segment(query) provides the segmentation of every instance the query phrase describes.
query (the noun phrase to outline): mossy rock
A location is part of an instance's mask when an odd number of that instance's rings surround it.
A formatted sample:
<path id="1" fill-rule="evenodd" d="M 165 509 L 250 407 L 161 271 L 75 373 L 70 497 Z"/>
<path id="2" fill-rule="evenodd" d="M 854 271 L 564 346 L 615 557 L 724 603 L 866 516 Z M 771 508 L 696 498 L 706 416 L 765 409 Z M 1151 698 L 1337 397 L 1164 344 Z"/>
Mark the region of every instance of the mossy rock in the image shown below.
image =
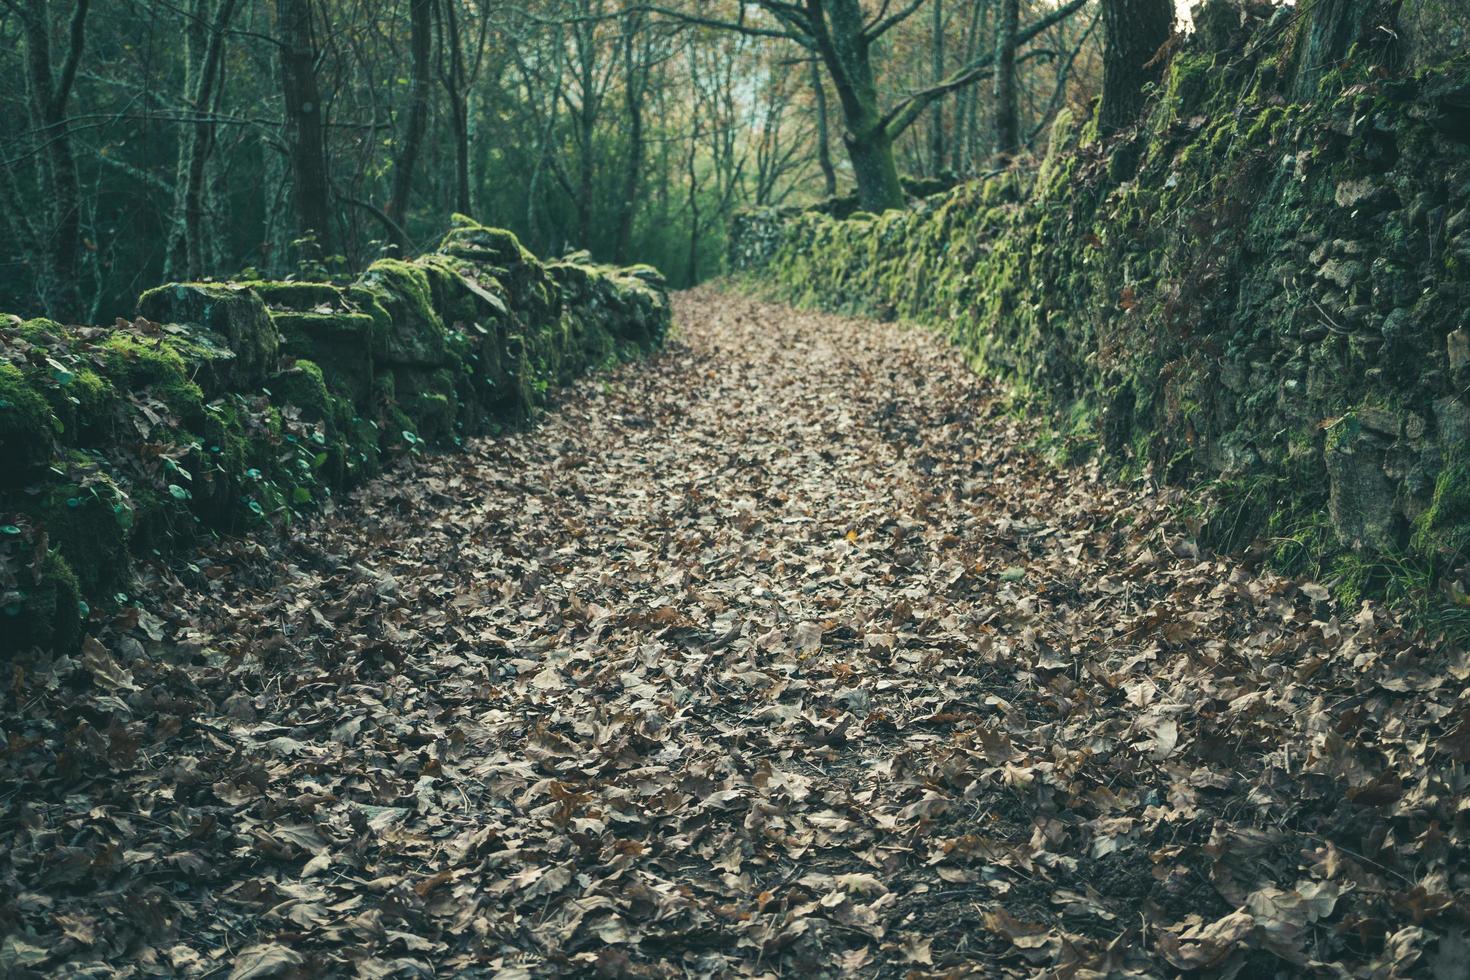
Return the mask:
<path id="1" fill-rule="evenodd" d="M 1455 454 L 1458 458 L 1443 469 L 1436 479 L 1430 505 L 1416 520 L 1411 545 L 1416 552 L 1428 558 L 1463 559 L 1470 550 L 1470 465 L 1463 461 L 1470 450 L 1460 445 Z"/>
<path id="2" fill-rule="evenodd" d="M 387 313 L 389 320 L 385 334 L 378 339 L 381 346 L 373 351 L 375 362 L 388 366 L 438 367 L 446 361 L 446 327 L 434 306 L 429 277 L 423 269 L 412 263 L 396 259 L 384 259 L 375 262 L 364 274 L 359 284 L 370 290 L 377 302 Z"/>
<path id="3" fill-rule="evenodd" d="M 115 389 L 109 378 L 99 372 L 100 365 L 95 355 L 95 345 L 79 336 L 77 331 L 47 319 L 35 319 L 20 323 L 0 337 L 0 346 L 12 346 L 16 352 L 14 366 L 20 371 L 24 384 L 46 399 L 54 416 L 52 426 L 63 445 L 75 445 L 107 439 L 113 430 L 119 404 Z"/>
<path id="4" fill-rule="evenodd" d="M 274 375 L 267 384 L 274 402 L 298 406 L 306 420 L 332 425 L 334 414 L 334 400 L 328 390 L 321 367 L 313 361 L 299 358 L 292 366 Z"/>
<path id="5" fill-rule="evenodd" d="M 458 432 L 461 408 L 461 403 L 454 375 L 448 370 L 427 371 L 410 368 L 400 368 L 393 371 L 395 399 L 403 414 L 412 424 L 408 426 L 418 439 L 431 445 L 440 446 L 451 444 Z"/>
<path id="6" fill-rule="evenodd" d="M 203 404 L 204 392 L 192 379 L 195 375 L 191 367 L 197 368 L 203 363 L 198 356 L 201 348 L 166 334 L 148 335 L 121 330 L 106 336 L 99 348 L 108 373 L 122 389 L 134 393 L 152 392 L 156 398 L 187 420 L 196 418 Z"/>
<path id="7" fill-rule="evenodd" d="M 429 277 L 434 305 L 449 328 L 472 329 L 503 321 L 509 317 L 508 294 L 498 280 L 473 264 L 444 255 L 427 255 L 416 261 Z"/>
<path id="8" fill-rule="evenodd" d="M 456 248 L 473 258 L 444 252 L 412 261 L 384 260 L 349 287 L 326 283 L 174 284 L 144 294 L 143 321 L 107 329 L 0 318 L 0 434 L 8 456 L 0 470 L 0 509 L 12 515 L 0 524 L 0 601 L 0 650 L 76 645 L 81 597 L 104 603 L 127 589 L 132 557 L 174 554 L 207 530 L 230 533 L 283 525 L 335 492 L 378 471 L 385 459 L 434 445 L 447 447 L 529 413 L 554 383 L 664 333 L 669 306 L 651 270 L 627 274 L 592 266 L 557 280 L 508 234 L 460 221 Z"/>
<path id="9" fill-rule="evenodd" d="M 96 460 L 75 452 L 64 465 L 65 480 L 49 487 L 35 500 L 33 513 L 38 529 L 46 531 L 52 546 L 58 550 L 74 571 L 83 593 L 87 595 L 109 595 L 124 588 L 130 573 L 129 540 L 135 512 L 131 501 Z"/>
<path id="10" fill-rule="evenodd" d="M 326 375 L 333 389 L 344 392 L 354 404 L 365 404 L 371 390 L 374 371 L 373 349 L 377 344 L 377 322 L 371 314 L 358 312 L 323 313 L 311 312 L 278 311 L 271 314 L 281 334 L 284 355 L 317 363 Z"/>
<path id="11" fill-rule="evenodd" d="M 251 287 L 231 284 L 197 283 L 173 283 L 147 291 L 139 299 L 138 308 L 141 316 L 162 324 L 179 324 L 192 327 L 199 343 L 208 346 L 222 346 L 234 355 L 227 364 L 222 358 L 218 369 L 228 375 L 222 379 L 221 390 L 227 386 L 241 391 L 253 388 L 276 370 L 280 343 L 278 334 L 261 297 Z"/>
<path id="12" fill-rule="evenodd" d="M 438 247 L 437 251 L 476 263 L 507 267 L 538 264 L 536 259 L 520 242 L 515 234 L 507 230 L 487 227 L 464 215 L 457 214 L 452 217 L 452 226 Z"/>
<path id="13" fill-rule="evenodd" d="M 237 284 L 253 289 L 271 311 L 286 310 L 301 312 L 320 311 L 320 307 L 329 307 L 332 312 L 343 309 L 344 294 L 341 287 L 328 283 L 304 281 L 253 281 Z"/>
<path id="14" fill-rule="evenodd" d="M 58 422 L 48 401 L 30 385 L 21 370 L 8 362 L 0 360 L 0 446 L 4 447 L 4 459 L 0 466 L 0 486 L 21 486 L 34 478 L 51 459 L 55 451 Z"/>
<path id="15" fill-rule="evenodd" d="M 12 578 L 0 580 L 0 657 L 6 658 L 35 647 L 65 654 L 76 648 L 81 638 L 82 614 L 82 593 L 76 577 L 67 561 L 55 549 L 47 549 L 37 557 L 34 552 L 35 537 L 31 534 L 0 532 L 0 565 L 15 571 Z"/>

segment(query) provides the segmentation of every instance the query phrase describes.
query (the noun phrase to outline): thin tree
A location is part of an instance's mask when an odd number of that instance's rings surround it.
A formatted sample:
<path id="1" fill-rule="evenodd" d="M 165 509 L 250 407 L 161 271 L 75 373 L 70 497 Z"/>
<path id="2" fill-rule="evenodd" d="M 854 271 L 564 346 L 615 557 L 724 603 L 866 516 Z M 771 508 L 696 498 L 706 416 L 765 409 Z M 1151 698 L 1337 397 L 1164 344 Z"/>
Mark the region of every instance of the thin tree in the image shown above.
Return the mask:
<path id="1" fill-rule="evenodd" d="M 623 75 L 624 121 L 627 131 L 627 146 L 618 211 L 617 229 L 613 256 L 615 262 L 624 263 L 628 261 L 637 206 L 638 188 L 642 173 L 645 148 L 644 105 L 653 69 L 653 58 L 649 48 L 649 35 L 645 13 L 633 11 L 627 14 L 620 42 Z"/>
<path id="2" fill-rule="evenodd" d="M 196 0 L 189 13 L 185 31 L 186 51 L 185 102 L 191 118 L 186 125 L 180 142 L 176 170 L 174 217 L 165 264 L 165 278 L 197 279 L 204 274 L 204 197 L 207 164 L 215 143 L 216 125 L 213 111 L 219 85 L 226 32 L 237 5 L 237 0 L 222 0 L 211 18 L 209 0 Z"/>
<path id="3" fill-rule="evenodd" d="M 410 46 L 411 80 L 407 117 L 400 137 L 394 162 L 391 197 L 387 211 L 393 222 L 392 233 L 401 253 L 409 247 L 406 229 L 408 207 L 416 168 L 428 122 L 431 75 L 433 0 L 410 0 Z"/>
<path id="4" fill-rule="evenodd" d="M 836 172 L 831 155 L 828 102 L 819 60 L 811 59 L 810 64 L 811 81 L 816 119 L 818 164 L 823 177 L 827 197 L 836 197 L 838 188 Z"/>
<path id="5" fill-rule="evenodd" d="M 945 21 L 943 0 L 932 0 L 931 7 L 932 16 L 930 37 L 931 47 L 931 85 L 941 84 L 945 76 L 946 53 L 945 48 Z M 930 125 L 930 173 L 936 177 L 944 172 L 946 159 L 946 141 L 944 99 L 934 101 Z"/>
<path id="6" fill-rule="evenodd" d="M 80 287 L 82 244 L 80 188 L 67 111 L 84 48 L 90 0 L 75 0 L 69 23 L 66 55 L 59 74 L 55 70 L 51 48 L 49 0 L 28 0 L 19 8 L 26 40 L 29 96 L 34 128 L 45 151 L 44 169 L 50 215 L 49 248 L 43 248 L 44 280 L 41 284 L 43 305 L 54 316 L 78 320 L 83 314 Z"/>
<path id="7" fill-rule="evenodd" d="M 473 214 L 470 171 L 470 129 L 469 92 L 479 74 L 489 28 L 489 17 L 481 13 L 474 37 L 474 55 L 472 63 L 467 65 L 464 31 L 459 11 L 459 0 L 443 0 L 439 15 L 443 26 L 440 34 L 443 39 L 440 75 L 440 81 L 447 95 L 455 158 L 454 207 L 458 213 Z"/>
<path id="8" fill-rule="evenodd" d="M 316 73 L 318 51 L 314 33 L 311 0 L 276 0 L 285 120 L 285 139 L 292 180 L 294 211 L 298 233 L 303 237 L 314 236 L 323 253 L 330 252 L 334 239 L 331 217 L 326 139 L 321 98 Z"/>
<path id="9" fill-rule="evenodd" d="M 1019 150 L 1019 133 L 1016 79 L 1017 34 L 1019 29 L 1019 0 L 1000 0 L 999 21 L 996 32 L 995 49 L 996 70 L 993 78 L 994 154 L 999 165 L 1006 166 Z"/>

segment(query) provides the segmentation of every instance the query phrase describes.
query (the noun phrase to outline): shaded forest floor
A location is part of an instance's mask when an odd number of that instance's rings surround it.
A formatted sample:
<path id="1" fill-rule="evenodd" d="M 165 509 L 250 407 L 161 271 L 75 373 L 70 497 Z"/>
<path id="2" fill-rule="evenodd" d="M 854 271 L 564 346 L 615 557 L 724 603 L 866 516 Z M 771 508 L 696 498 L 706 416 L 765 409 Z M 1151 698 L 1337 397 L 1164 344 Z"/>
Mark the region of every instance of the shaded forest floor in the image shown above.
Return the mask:
<path id="1" fill-rule="evenodd" d="M 230 542 L 147 584 L 146 610 L 119 621 L 75 658 L 13 669 L 0 703 L 0 974 L 280 976 L 354 975 L 861 976 L 1155 976 L 1195 967 L 1239 975 L 1458 975 L 1466 959 L 1468 662 L 1461 653 L 1418 644 L 1379 609 L 1340 615 L 1321 589 L 1199 554 L 1166 497 L 1049 467 L 1023 447 L 1031 433 L 940 339 L 900 327 L 809 315 L 703 290 L 677 299 L 679 333 L 666 354 L 580 385 L 536 428 L 400 468 L 276 547 Z"/>

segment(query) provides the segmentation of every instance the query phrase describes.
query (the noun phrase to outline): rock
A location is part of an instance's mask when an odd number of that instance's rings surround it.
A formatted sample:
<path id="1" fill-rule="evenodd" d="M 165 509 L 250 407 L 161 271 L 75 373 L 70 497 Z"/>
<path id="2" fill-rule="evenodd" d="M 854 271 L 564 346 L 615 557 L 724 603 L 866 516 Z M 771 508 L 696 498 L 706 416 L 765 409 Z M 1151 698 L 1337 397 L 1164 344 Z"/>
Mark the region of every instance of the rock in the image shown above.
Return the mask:
<path id="1" fill-rule="evenodd" d="M 1317 273 L 1318 277 L 1334 284 L 1341 289 L 1346 290 L 1363 279 L 1365 272 L 1364 264 L 1356 260 L 1336 259 L 1328 259 L 1320 265 Z"/>
<path id="2" fill-rule="evenodd" d="M 56 432 L 53 412 L 45 400 L 27 381 L 22 372 L 8 361 L 0 358 L 0 443 L 4 448 L 4 465 L 0 467 L 0 488 L 23 485 L 52 458 L 55 448 Z"/>
<path id="3" fill-rule="evenodd" d="M 1385 551 L 1397 544 L 1393 533 L 1395 488 L 1383 472 L 1383 452 L 1370 437 L 1365 436 L 1354 416 L 1347 416 L 1329 430 L 1324 456 L 1329 478 L 1329 514 L 1340 543 L 1357 551 Z"/>
<path id="4" fill-rule="evenodd" d="M 1425 418 L 1415 413 L 1407 412 L 1403 419 L 1403 436 L 1412 442 L 1417 442 L 1422 439 L 1427 430 L 1427 424 Z"/>
<path id="5" fill-rule="evenodd" d="M 394 259 L 382 259 L 370 266 L 360 280 L 361 285 L 371 291 L 389 318 L 373 352 L 375 364 L 398 366 L 439 367 L 447 361 L 447 330 L 433 304 L 430 282 L 425 272 L 412 263 Z"/>
<path id="6" fill-rule="evenodd" d="M 280 338 L 263 301 L 251 287 L 213 283 L 172 283 L 150 290 L 139 297 L 138 312 L 144 318 L 166 325 L 182 325 L 188 329 L 187 337 L 207 349 L 212 346 L 222 347 L 234 356 L 209 358 L 211 372 L 217 375 L 212 386 L 207 379 L 198 379 L 204 387 L 230 388 L 248 390 L 257 386 L 277 370 Z"/>
<path id="7" fill-rule="evenodd" d="M 1390 437 L 1395 439 L 1399 436 L 1401 425 L 1399 416 L 1389 409 L 1371 406 L 1364 406 L 1357 409 L 1354 414 L 1363 429 Z"/>
<path id="8" fill-rule="evenodd" d="M 1448 396 L 1434 401 L 1434 415 L 1439 441 L 1442 446 L 1449 447 L 1470 442 L 1470 407 L 1458 398 Z"/>
<path id="9" fill-rule="evenodd" d="M 1461 209 L 1447 219 L 1445 225 L 1445 233 L 1447 237 L 1454 237 L 1465 231 L 1470 230 L 1470 207 Z"/>
<path id="10" fill-rule="evenodd" d="M 1395 309 L 1409 306 L 1414 298 L 1414 285 L 1408 273 L 1403 267 L 1384 257 L 1379 257 L 1372 262 L 1370 269 L 1372 284 L 1372 296 L 1375 306 L 1381 311 L 1386 313 Z"/>
<path id="11" fill-rule="evenodd" d="M 365 313 L 337 313 L 327 314 L 280 311 L 272 314 L 282 337 L 283 351 L 293 357 L 309 360 L 321 365 L 334 386 L 347 392 L 356 405 L 366 404 L 370 393 L 375 369 L 372 355 L 375 332 L 375 318 Z"/>
<path id="12" fill-rule="evenodd" d="M 1470 331 L 1464 327 L 1460 327 L 1448 335 L 1446 342 L 1448 364 L 1451 372 L 1458 372 L 1470 365 Z"/>
<path id="13" fill-rule="evenodd" d="M 455 215 L 454 225 L 440 244 L 439 252 L 478 263 L 506 267 L 534 264 L 536 260 L 521 244 L 516 236 L 510 231 L 483 226 L 464 216 Z"/>
<path id="14" fill-rule="evenodd" d="M 1334 195 L 1335 202 L 1338 206 L 1352 211 L 1356 217 L 1363 217 L 1387 210 L 1397 203 L 1396 198 L 1391 188 L 1370 178 L 1356 179 L 1337 183 Z"/>

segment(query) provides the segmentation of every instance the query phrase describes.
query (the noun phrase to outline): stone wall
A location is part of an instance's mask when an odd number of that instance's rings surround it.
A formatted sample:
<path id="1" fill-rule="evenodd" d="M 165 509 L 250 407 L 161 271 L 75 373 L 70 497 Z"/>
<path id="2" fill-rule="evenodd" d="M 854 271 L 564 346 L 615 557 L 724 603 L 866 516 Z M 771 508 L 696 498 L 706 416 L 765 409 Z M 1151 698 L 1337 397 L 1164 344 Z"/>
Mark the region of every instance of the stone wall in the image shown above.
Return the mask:
<path id="1" fill-rule="evenodd" d="M 0 655 L 35 646 L 66 649 L 76 643 L 87 617 L 103 615 L 126 603 L 135 561 L 168 553 L 208 533 L 254 533 L 281 525 L 377 472 L 392 458 L 430 447 L 454 447 L 467 437 L 526 419 L 548 390 L 584 371 L 659 347 L 669 326 L 669 307 L 660 276 L 648 267 L 619 270 L 569 262 L 543 264 L 523 249 L 513 235 L 459 217 L 436 252 L 410 261 L 380 260 L 349 286 L 314 282 L 185 283 L 162 286 L 140 297 L 138 319 L 106 328 L 0 319 Z"/>
<path id="2" fill-rule="evenodd" d="M 736 222 L 731 267 L 800 304 L 909 319 L 944 330 L 972 354 L 978 368 L 1003 376 L 1048 408 L 1075 450 L 1099 449 L 1121 467 L 1174 481 L 1214 482 L 1206 539 L 1220 547 L 1238 547 L 1262 536 L 1284 569 L 1331 576 L 1345 599 L 1390 585 L 1391 571 L 1412 565 L 1421 586 L 1432 577 L 1457 595 L 1470 529 L 1466 447 L 1470 433 L 1470 55 L 1399 73 L 1352 61 L 1329 75 L 1313 101 L 1288 99 L 1293 24 L 1288 10 L 1218 2 L 1206 7 L 1196 36 L 1173 52 L 1166 79 L 1138 130 L 1106 143 L 1066 116 L 1057 121 L 1044 163 L 1036 173 L 1008 173 L 925 200 L 909 211 L 836 219 L 813 213 L 752 212 Z"/>

